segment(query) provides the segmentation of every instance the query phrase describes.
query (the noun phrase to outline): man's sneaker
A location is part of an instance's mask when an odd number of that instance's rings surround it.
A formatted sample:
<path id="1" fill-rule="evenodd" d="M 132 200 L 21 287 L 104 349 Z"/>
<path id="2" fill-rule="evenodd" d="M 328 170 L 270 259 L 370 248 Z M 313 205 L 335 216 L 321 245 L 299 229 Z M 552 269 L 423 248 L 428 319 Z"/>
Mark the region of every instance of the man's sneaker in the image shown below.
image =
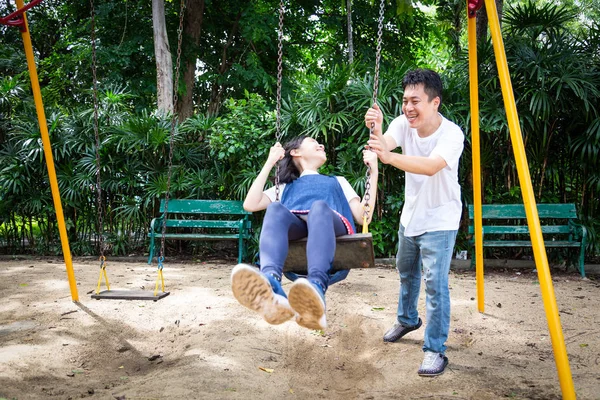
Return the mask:
<path id="1" fill-rule="evenodd" d="M 321 288 L 304 278 L 298 278 L 292 285 L 289 291 L 289 303 L 293 310 L 297 313 L 296 318 L 296 322 L 301 326 L 309 329 L 318 330 L 323 330 L 327 327 L 326 320 L 324 294 Z"/>
<path id="2" fill-rule="evenodd" d="M 440 375 L 443 373 L 448 363 L 448 358 L 441 354 L 429 351 L 426 351 L 425 354 L 424 359 L 418 371 L 418 375 L 425 377 L 432 377 Z"/>
<path id="3" fill-rule="evenodd" d="M 295 314 L 283 292 L 278 281 L 274 279 L 270 279 L 251 266 L 243 264 L 238 264 L 232 271 L 231 278 L 231 282 L 233 294 L 240 304 L 258 313 L 270 324 L 280 324 L 292 318 Z M 273 287 L 271 281 L 275 281 L 278 287 Z"/>
<path id="4" fill-rule="evenodd" d="M 414 331 L 421 327 L 422 321 L 419 317 L 417 325 L 412 327 L 408 327 L 404 326 L 397 321 L 389 330 L 385 333 L 383 338 L 384 342 L 394 342 L 398 340 L 410 332 Z"/>

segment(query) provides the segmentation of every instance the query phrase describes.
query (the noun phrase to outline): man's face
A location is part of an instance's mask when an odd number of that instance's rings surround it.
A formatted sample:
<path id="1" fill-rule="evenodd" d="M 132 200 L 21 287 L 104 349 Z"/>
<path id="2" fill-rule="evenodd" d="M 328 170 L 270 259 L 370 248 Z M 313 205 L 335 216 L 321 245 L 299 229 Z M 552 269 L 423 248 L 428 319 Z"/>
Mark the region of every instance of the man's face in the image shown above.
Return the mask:
<path id="1" fill-rule="evenodd" d="M 433 124 L 437 121 L 438 109 L 440 102 L 439 96 L 432 99 L 431 100 L 424 90 L 424 84 L 417 84 L 419 85 L 407 86 L 404 92 L 402 110 L 406 117 L 411 127 L 419 131 Z"/>

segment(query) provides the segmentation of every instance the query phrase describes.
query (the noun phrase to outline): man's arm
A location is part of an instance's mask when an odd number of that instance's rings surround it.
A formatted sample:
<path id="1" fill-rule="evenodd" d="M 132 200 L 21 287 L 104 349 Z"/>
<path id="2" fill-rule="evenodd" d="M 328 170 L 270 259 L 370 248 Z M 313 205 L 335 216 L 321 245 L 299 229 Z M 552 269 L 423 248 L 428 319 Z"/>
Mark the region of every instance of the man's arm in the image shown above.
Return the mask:
<path id="1" fill-rule="evenodd" d="M 391 165 L 406 172 L 431 176 L 437 173 L 447 165 L 445 160 L 441 156 L 434 154 L 429 157 L 410 156 L 393 152 L 389 149 L 393 149 L 397 146 L 395 140 L 388 134 L 382 136 L 377 134 L 372 134 L 368 143 L 373 152 L 375 152 L 382 163 Z"/>
<path id="2" fill-rule="evenodd" d="M 383 157 L 379 157 L 379 153 L 375 150 L 372 150 L 378 153 L 379 158 L 382 162 L 393 166 L 406 172 L 423 175 L 432 176 L 447 166 L 446 162 L 441 156 L 434 154 L 428 157 L 412 156 L 396 153 L 388 151 Z M 389 142 L 389 140 L 394 141 L 392 138 L 384 136 Z"/>
<path id="3" fill-rule="evenodd" d="M 369 109 L 365 115 L 365 125 L 370 128 L 374 123 L 373 131 L 368 142 L 370 149 L 377 154 L 382 163 L 391 165 L 406 172 L 431 176 L 437 173 L 447 165 L 445 160 L 440 155 L 433 155 L 429 157 L 411 156 L 392 152 L 397 146 L 395 139 L 389 134 L 383 135 L 382 131 L 383 115 L 378 105 L 374 104 L 372 108 Z"/>

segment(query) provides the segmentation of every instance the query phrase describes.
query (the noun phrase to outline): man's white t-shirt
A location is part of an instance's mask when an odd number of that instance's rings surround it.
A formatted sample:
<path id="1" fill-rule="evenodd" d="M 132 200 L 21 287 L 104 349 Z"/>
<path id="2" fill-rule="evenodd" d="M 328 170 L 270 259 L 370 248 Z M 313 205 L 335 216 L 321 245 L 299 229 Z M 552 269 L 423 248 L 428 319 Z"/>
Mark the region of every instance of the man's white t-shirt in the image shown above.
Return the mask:
<path id="1" fill-rule="evenodd" d="M 344 194 L 349 204 L 352 199 L 357 198 L 360 200 L 360 198 L 350 184 L 344 177 L 336 176 L 336 177 L 342 188 Z M 276 198 L 275 186 L 274 186 L 262 192 L 268 196 L 272 203 Z M 301 175 L 301 176 L 313 174 L 318 174 L 318 171 L 308 170 L 304 170 Z M 279 184 L 280 193 L 279 198 L 281 199 L 286 185 L 284 184 Z"/>
<path id="2" fill-rule="evenodd" d="M 405 230 L 405 236 L 417 236 L 427 232 L 458 229 L 462 211 L 461 190 L 458 179 L 459 160 L 464 147 L 464 136 L 461 128 L 441 115 L 442 122 L 438 130 L 428 137 L 422 138 L 418 136 L 416 129 L 411 128 L 405 116 L 401 115 L 393 120 L 385 134 L 392 137 L 405 155 L 427 157 L 434 155 L 440 155 L 446 162 L 447 166 L 434 175 L 430 176 L 405 172 L 405 201 L 402 211 L 400 221 Z"/>

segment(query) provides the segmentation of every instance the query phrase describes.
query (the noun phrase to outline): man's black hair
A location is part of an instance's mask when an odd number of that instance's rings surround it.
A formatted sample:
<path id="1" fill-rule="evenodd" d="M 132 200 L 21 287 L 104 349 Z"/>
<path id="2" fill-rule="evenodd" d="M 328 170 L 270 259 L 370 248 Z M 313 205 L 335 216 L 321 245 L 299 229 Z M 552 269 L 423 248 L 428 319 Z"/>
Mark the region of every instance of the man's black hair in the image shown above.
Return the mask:
<path id="1" fill-rule="evenodd" d="M 442 82 L 440 76 L 435 71 L 427 69 L 416 69 L 406 73 L 402 82 L 403 90 L 410 86 L 415 86 L 423 83 L 425 93 L 428 95 L 428 100 L 431 101 L 436 97 L 440 97 L 440 107 L 442 103 Z"/>

